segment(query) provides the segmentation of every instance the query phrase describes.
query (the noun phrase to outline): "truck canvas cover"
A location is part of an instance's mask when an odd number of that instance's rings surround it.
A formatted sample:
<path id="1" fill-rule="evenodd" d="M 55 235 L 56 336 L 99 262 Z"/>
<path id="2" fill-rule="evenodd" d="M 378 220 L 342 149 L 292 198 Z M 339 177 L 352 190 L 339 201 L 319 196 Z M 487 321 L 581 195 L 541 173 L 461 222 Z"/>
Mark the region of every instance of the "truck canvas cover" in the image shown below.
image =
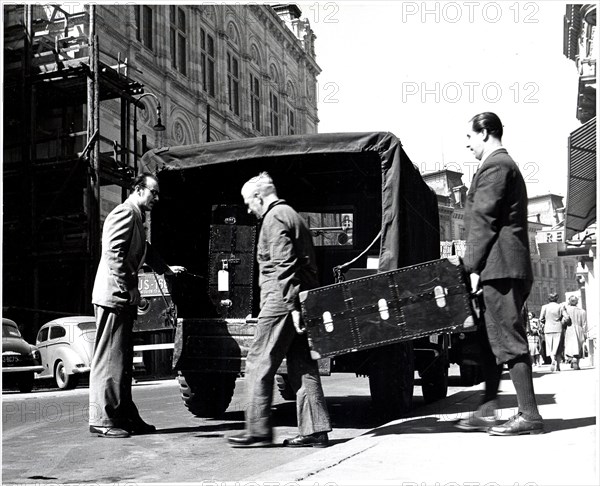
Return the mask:
<path id="1" fill-rule="evenodd" d="M 213 198 L 213 204 L 228 202 L 242 204 L 240 189 L 244 182 L 261 171 L 267 170 L 274 179 L 279 195 L 299 211 L 304 206 L 317 206 L 323 203 L 342 205 L 345 194 L 357 206 L 367 211 L 371 218 L 376 218 L 370 235 L 354 245 L 354 250 L 343 257 L 349 259 L 364 249 L 381 228 L 379 271 L 391 270 L 439 257 L 439 227 L 436 195 L 421 178 L 418 168 L 412 163 L 396 136 L 388 132 L 338 133 L 263 137 L 154 149 L 145 154 L 142 160 L 142 170 L 157 174 L 161 185 L 161 202 L 153 212 L 152 236 L 168 259 L 190 267 L 190 263 L 181 259 L 180 255 L 194 259 L 190 247 L 199 252 L 198 244 L 184 241 L 195 232 L 188 227 L 206 211 L 201 199 Z M 172 237 L 178 235 L 179 248 L 156 231 L 153 213 Z M 381 197 L 374 200 L 367 189 L 370 179 L 380 184 Z"/>

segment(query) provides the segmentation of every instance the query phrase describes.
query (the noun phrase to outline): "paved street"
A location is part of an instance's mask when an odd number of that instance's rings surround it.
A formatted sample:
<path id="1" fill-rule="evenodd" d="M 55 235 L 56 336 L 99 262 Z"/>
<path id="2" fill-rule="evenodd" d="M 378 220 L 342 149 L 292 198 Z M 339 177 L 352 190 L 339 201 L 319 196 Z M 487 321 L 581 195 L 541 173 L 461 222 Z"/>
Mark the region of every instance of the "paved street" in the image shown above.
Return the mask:
<path id="1" fill-rule="evenodd" d="M 240 480 L 313 453 L 315 449 L 292 449 L 280 447 L 269 449 L 268 454 L 254 450 L 230 449 L 224 438 L 243 429 L 244 379 L 238 379 L 233 401 L 224 417 L 217 420 L 195 418 L 184 407 L 176 380 L 171 380 L 135 383 L 133 390 L 134 398 L 144 418 L 158 427 L 159 431 L 156 435 L 134 437 L 122 440 L 108 440 L 95 437 L 87 431 L 88 389 L 83 387 L 68 391 L 40 387 L 38 382 L 33 393 L 4 392 L 3 397 L 3 482 L 8 483 L 49 483 L 85 482 L 106 483 L 138 481 L 145 482 L 188 482 L 206 480 Z M 333 445 L 345 442 L 379 425 L 371 417 L 368 379 L 340 373 L 322 379 L 335 430 L 330 436 Z M 282 400 L 276 390 L 274 396 L 274 421 L 276 428 L 276 442 L 281 443 L 284 438 L 296 435 L 295 403 Z M 422 402 L 422 397 L 415 396 L 415 406 Z M 416 386 L 415 393 L 420 396 L 420 387 Z"/>
<path id="2" fill-rule="evenodd" d="M 478 481 L 500 484 L 595 484 L 597 369 L 588 369 L 550 374 L 547 366 L 535 372 L 535 385 L 550 434 L 517 438 L 493 438 L 485 434 L 456 432 L 451 423 L 474 407 L 481 385 L 469 388 L 453 386 L 445 400 L 426 406 L 420 396 L 415 396 L 415 408 L 410 418 L 379 425 L 370 419 L 368 380 L 349 374 L 338 374 L 324 378 L 324 387 L 333 421 L 332 446 L 326 449 L 290 449 L 279 447 L 258 450 L 230 449 L 224 438 L 243 427 L 243 380 L 239 380 L 233 402 L 225 416 L 220 420 L 196 419 L 183 407 L 175 380 L 140 382 L 134 386 L 134 396 L 144 418 L 157 425 L 160 433 L 120 440 L 99 439 L 87 432 L 87 388 L 81 387 L 71 391 L 41 390 L 28 395 L 11 392 L 3 393 L 3 484 L 94 483 L 186 483 L 208 481 L 279 481 L 285 484 L 292 481 L 309 484 L 381 484 L 386 482 L 420 484 Z M 276 397 L 274 411 L 277 442 L 296 433 L 294 404 Z M 503 416 L 512 414 L 517 399 L 505 372 L 501 402 Z M 547 457 L 554 446 L 562 462 L 556 472 L 548 465 Z M 512 462 L 500 467 L 495 462 L 498 457 L 506 458 L 509 453 L 532 461 Z M 457 377 L 452 375 L 451 383 L 455 384 Z"/>

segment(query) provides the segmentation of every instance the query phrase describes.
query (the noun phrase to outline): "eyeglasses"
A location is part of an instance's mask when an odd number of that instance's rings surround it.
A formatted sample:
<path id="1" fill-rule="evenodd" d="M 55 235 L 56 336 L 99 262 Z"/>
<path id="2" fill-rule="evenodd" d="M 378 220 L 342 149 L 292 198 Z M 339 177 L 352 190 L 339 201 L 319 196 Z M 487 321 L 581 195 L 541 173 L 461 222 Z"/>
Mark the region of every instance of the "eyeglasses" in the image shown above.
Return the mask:
<path id="1" fill-rule="evenodd" d="M 140 184 L 140 187 L 143 187 L 149 190 L 153 197 L 159 197 L 160 193 L 160 191 L 156 189 L 151 189 L 146 186 L 147 185 Z"/>

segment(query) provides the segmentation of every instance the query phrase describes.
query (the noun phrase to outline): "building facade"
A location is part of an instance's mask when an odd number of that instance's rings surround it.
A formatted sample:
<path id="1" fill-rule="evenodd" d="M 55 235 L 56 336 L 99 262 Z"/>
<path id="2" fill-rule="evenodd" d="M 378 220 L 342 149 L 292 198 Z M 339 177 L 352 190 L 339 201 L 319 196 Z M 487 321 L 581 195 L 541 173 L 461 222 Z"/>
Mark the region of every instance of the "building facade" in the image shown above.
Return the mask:
<path id="1" fill-rule="evenodd" d="M 98 260 L 102 221 L 109 211 L 127 196 L 129 183 L 139 171 L 139 158 L 150 148 L 271 135 L 314 133 L 318 128 L 316 79 L 320 71 L 315 59 L 315 35 L 295 5 L 175 5 L 139 4 L 99 5 L 73 4 L 4 4 L 4 123 L 3 174 L 4 179 L 3 298 L 4 314 L 26 325 L 26 337 L 31 340 L 42 323 L 57 316 L 91 313 L 91 288 Z"/>
<path id="2" fill-rule="evenodd" d="M 565 217 L 562 241 L 554 250 L 551 243 L 543 245 L 560 254 L 576 255 L 578 263 L 576 273 L 579 284 L 580 304 L 587 312 L 588 317 L 589 337 L 596 341 L 599 317 L 597 243 L 597 149 L 596 104 L 598 47 L 597 28 L 597 4 L 568 4 L 565 8 L 563 39 L 563 54 L 573 62 L 579 76 L 577 98 L 574 102 L 576 117 L 583 124 L 568 135 L 568 145 L 569 149 L 568 170 L 569 177 Z M 590 352 L 591 364 L 594 364 L 594 346 L 590 342 Z"/>
<path id="3" fill-rule="evenodd" d="M 316 133 L 318 126 L 316 90 L 316 78 L 321 71 L 315 60 L 315 36 L 308 21 L 300 19 L 301 11 L 293 5 L 271 7 L 264 5 L 142 5 L 98 6 L 100 40 L 108 51 L 121 53 L 121 57 L 127 59 L 129 74 L 142 80 L 145 92 L 154 93 L 158 99 L 145 99 L 153 110 L 159 101 L 166 130 L 157 139 L 152 131 L 155 120 L 151 110 L 140 110 L 140 130 L 162 145 L 182 145 L 265 135 Z M 120 113 L 114 102 L 106 117 L 118 120 Z"/>

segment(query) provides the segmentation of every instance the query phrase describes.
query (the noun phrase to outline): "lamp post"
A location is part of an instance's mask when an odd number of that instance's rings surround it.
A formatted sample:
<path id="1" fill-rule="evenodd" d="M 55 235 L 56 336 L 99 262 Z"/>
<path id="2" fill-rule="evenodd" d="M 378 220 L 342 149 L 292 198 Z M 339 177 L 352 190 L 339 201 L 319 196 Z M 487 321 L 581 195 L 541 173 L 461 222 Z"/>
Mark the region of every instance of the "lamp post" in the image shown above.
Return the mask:
<path id="1" fill-rule="evenodd" d="M 162 124 L 161 115 L 161 106 L 160 101 L 157 96 L 152 93 L 144 93 L 137 98 L 133 101 L 134 107 L 134 145 L 133 149 L 134 153 L 134 175 L 137 176 L 138 170 L 138 157 L 137 128 L 137 108 L 140 107 L 146 110 L 146 106 L 141 101 L 144 97 L 149 96 L 153 97 L 157 103 L 156 115 L 157 113 L 157 121 L 153 128 L 154 132 L 162 132 L 166 130 L 166 127 Z"/>

